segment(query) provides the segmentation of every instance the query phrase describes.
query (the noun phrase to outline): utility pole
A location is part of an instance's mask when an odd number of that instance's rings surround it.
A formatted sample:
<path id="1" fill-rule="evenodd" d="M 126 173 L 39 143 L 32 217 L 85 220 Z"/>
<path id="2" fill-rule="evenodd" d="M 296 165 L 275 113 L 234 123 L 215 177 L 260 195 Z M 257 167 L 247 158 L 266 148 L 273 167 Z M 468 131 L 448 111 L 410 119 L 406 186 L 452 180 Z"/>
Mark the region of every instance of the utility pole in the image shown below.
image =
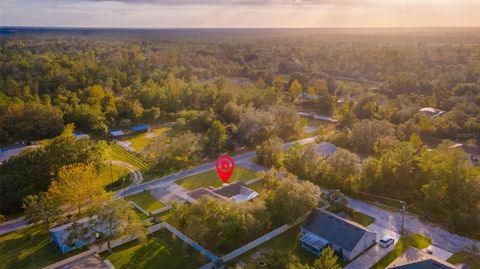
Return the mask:
<path id="1" fill-rule="evenodd" d="M 404 201 L 400 201 L 401 207 L 400 212 L 401 210 L 402 218 L 401 229 L 401 233 L 399 234 L 403 235 L 404 233 L 404 219 L 406 210 L 407 210 L 406 206 L 406 202 Z"/>
<path id="2" fill-rule="evenodd" d="M 397 202 L 399 202 L 401 207 L 400 206 L 400 211 L 402 215 L 401 226 L 401 234 L 402 236 L 404 232 L 404 228 L 405 214 L 406 212 L 408 207 L 407 206 L 406 201 L 392 198 L 376 195 L 359 191 L 355 191 L 358 193 L 369 196 L 386 200 Z"/>

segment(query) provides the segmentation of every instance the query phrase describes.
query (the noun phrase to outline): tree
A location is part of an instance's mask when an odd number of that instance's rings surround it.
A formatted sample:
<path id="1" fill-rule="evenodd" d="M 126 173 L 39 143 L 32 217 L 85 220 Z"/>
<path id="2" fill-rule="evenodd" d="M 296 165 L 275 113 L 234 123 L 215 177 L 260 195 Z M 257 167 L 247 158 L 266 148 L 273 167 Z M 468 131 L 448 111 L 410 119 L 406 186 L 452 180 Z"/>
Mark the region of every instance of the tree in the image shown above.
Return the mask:
<path id="1" fill-rule="evenodd" d="M 327 158 L 323 167 L 327 171 L 323 171 L 323 177 L 324 181 L 322 183 L 331 188 L 338 188 L 344 191 L 349 192 L 353 191 L 355 184 L 358 179 L 358 176 L 361 170 L 360 164 L 360 160 L 359 156 L 344 149 L 337 149 L 336 152 L 329 156 Z"/>
<path id="2" fill-rule="evenodd" d="M 317 106 L 320 112 L 326 115 L 332 115 L 334 111 L 336 103 L 335 97 L 334 96 L 327 93 L 319 98 L 317 102 Z"/>
<path id="3" fill-rule="evenodd" d="M 302 90 L 302 86 L 296 78 L 292 83 L 287 91 L 287 93 L 286 95 L 288 99 L 286 100 L 291 103 L 296 103 L 299 99 Z"/>
<path id="4" fill-rule="evenodd" d="M 87 225 L 83 222 L 72 222 L 70 226 L 67 227 L 66 231 L 68 235 L 65 242 L 68 245 L 73 245 L 80 241 L 87 241 L 91 238 L 92 232 Z"/>
<path id="5" fill-rule="evenodd" d="M 38 222 L 43 222 L 47 229 L 56 221 L 60 219 L 63 212 L 62 211 L 59 202 L 48 194 L 44 192 L 34 195 L 29 195 L 24 198 L 22 207 L 25 211 L 25 215 L 28 220 L 33 223 Z"/>
<path id="6" fill-rule="evenodd" d="M 201 157 L 201 154 L 204 150 L 203 143 L 204 139 L 199 135 L 188 131 L 179 135 L 169 139 L 163 136 L 157 137 L 155 141 L 147 146 L 142 153 L 145 156 L 149 159 L 157 161 L 156 168 L 165 173 L 189 167 L 198 163 Z"/>
<path id="7" fill-rule="evenodd" d="M 224 149 L 228 139 L 228 135 L 226 133 L 226 128 L 220 121 L 216 120 L 212 122 L 212 124 L 207 133 L 207 142 L 205 147 L 206 149 L 209 153 L 211 157 L 215 156 Z"/>
<path id="8" fill-rule="evenodd" d="M 339 191 L 333 190 L 327 193 L 322 193 L 322 200 L 328 204 L 329 205 L 329 209 L 333 212 L 338 212 L 345 211 L 348 209 L 347 204 L 348 206 L 348 201 L 346 196 L 342 193 Z"/>
<path id="9" fill-rule="evenodd" d="M 61 168 L 56 179 L 51 184 L 48 193 L 63 203 L 69 205 L 74 206 L 77 210 L 78 215 L 80 215 L 82 206 L 89 205 L 105 195 L 105 192 L 103 182 L 95 170 L 94 166 L 90 164 L 87 165 L 83 164 L 72 164 Z"/>
<path id="10" fill-rule="evenodd" d="M 275 128 L 274 123 L 275 117 L 271 112 L 251 109 L 247 109 L 242 118 L 238 128 L 237 136 L 239 140 L 249 145 L 257 145 L 261 143 L 266 140 L 275 133 Z"/>
<path id="11" fill-rule="evenodd" d="M 91 217 L 88 226 L 91 229 L 95 232 L 100 234 L 103 239 L 106 240 L 109 253 L 112 253 L 111 241 L 126 235 L 135 235 L 141 240 L 146 239 L 146 228 L 144 227 L 142 222 L 129 203 L 123 199 L 111 199 L 97 204 L 90 210 Z"/>
<path id="12" fill-rule="evenodd" d="M 282 156 L 283 152 L 282 141 L 279 137 L 273 136 L 256 147 L 257 162 L 264 165 L 268 167 L 280 168 L 282 164 Z"/>
<path id="13" fill-rule="evenodd" d="M 104 164 L 104 150 L 100 144 L 87 138 L 81 139 L 76 139 L 73 134 L 74 125 L 67 125 L 61 135 L 53 139 L 44 147 L 26 150 L 17 156 L 12 157 L 0 166 L 0 212 L 7 213 L 13 213 L 18 212 L 21 208 L 23 198 L 28 195 L 33 195 L 48 190 L 51 180 L 56 177 L 58 172 L 61 167 L 74 163 L 93 164 L 97 173 Z"/>
<path id="14" fill-rule="evenodd" d="M 322 252 L 320 256 L 315 261 L 313 267 L 315 269 L 339 269 L 343 268 L 337 263 L 338 258 L 331 247 L 326 247 Z"/>
<path id="15" fill-rule="evenodd" d="M 263 203 L 255 201 L 251 203 L 243 203 L 239 204 L 209 197 L 202 197 L 198 202 L 190 205 L 186 204 L 175 207 L 175 213 L 179 218 L 179 223 L 183 229 L 197 241 L 201 244 L 211 248 L 215 247 L 220 248 L 230 248 L 246 237 L 251 237 L 260 233 L 267 223 L 268 218 Z"/>
<path id="16" fill-rule="evenodd" d="M 299 138 L 304 130 L 305 125 L 298 115 L 298 110 L 294 106 L 276 105 L 269 109 L 274 118 L 274 131 L 277 136 L 286 141 Z"/>
<path id="17" fill-rule="evenodd" d="M 353 125 L 351 136 L 351 143 L 357 151 L 362 152 L 369 153 L 373 151 L 376 142 L 381 138 L 387 136 L 394 136 L 394 130 L 393 125 L 388 122 L 384 121 L 380 121 L 374 120 L 373 121 L 367 120 L 361 120 Z"/>
<path id="18" fill-rule="evenodd" d="M 302 179 L 307 180 L 313 180 L 316 178 L 319 171 L 323 166 L 323 161 L 317 154 L 315 145 L 311 145 L 303 146 L 297 144 L 290 148 L 285 155 L 284 160 L 284 166 L 286 170 L 292 173 Z"/>
<path id="19" fill-rule="evenodd" d="M 269 172 L 264 174 L 263 177 L 268 187 L 268 191 L 265 198 L 265 206 L 271 217 L 271 221 L 274 225 L 291 224 L 295 223 L 299 218 L 307 215 L 316 206 L 317 206 L 320 199 L 320 188 L 312 183 L 307 181 L 299 181 L 292 175 L 288 173 L 281 179 L 276 175 L 277 173 L 274 169 Z"/>

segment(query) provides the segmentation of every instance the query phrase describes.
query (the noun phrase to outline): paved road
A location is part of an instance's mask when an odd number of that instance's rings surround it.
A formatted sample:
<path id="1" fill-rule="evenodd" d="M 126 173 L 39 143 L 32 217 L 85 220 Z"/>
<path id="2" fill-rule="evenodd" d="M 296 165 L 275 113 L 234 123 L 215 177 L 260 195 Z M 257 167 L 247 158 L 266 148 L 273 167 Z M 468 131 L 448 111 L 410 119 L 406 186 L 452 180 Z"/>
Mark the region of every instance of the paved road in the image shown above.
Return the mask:
<path id="1" fill-rule="evenodd" d="M 163 187 L 174 182 L 183 178 L 187 177 L 207 171 L 215 168 L 215 162 L 208 163 L 202 164 L 192 169 L 182 171 L 148 182 L 127 188 L 123 191 L 117 193 L 118 196 L 127 196 L 132 195 L 136 193 L 155 188 Z M 256 152 L 250 152 L 238 155 L 233 157 L 236 165 L 240 166 L 244 166 L 252 169 L 256 171 L 265 171 L 264 167 L 251 163 L 250 160 L 256 156 Z M 291 147 L 297 143 L 302 145 L 310 143 L 315 141 L 315 137 L 303 139 L 300 140 L 283 144 L 283 148 L 287 149 Z"/>
<path id="2" fill-rule="evenodd" d="M 404 226 L 405 230 L 425 235 L 432 239 L 432 245 L 453 253 L 468 249 L 474 244 L 480 247 L 480 241 L 472 239 L 455 234 L 453 234 L 433 224 L 424 222 L 417 217 L 410 215 L 406 215 Z M 348 201 L 350 207 L 358 211 L 376 218 L 375 224 L 390 230 L 400 233 L 402 216 L 399 212 L 394 212 L 383 209 L 368 203 L 363 202 L 358 200 L 349 198 Z"/>
<path id="3" fill-rule="evenodd" d="M 22 228 L 32 225 L 28 223 L 24 217 L 21 217 L 16 219 L 8 221 L 7 221 L 0 225 L 0 235 L 2 235 L 16 230 Z"/>

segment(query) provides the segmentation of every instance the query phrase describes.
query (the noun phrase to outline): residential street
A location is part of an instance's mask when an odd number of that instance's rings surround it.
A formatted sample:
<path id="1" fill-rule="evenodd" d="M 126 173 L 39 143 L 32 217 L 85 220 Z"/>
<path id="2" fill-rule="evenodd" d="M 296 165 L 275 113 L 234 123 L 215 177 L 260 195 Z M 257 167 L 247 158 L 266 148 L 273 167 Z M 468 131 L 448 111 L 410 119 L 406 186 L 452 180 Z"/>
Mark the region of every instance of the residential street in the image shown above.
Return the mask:
<path id="1" fill-rule="evenodd" d="M 420 233 L 432 238 L 432 245 L 439 248 L 454 253 L 471 247 L 473 243 L 480 247 L 479 240 L 474 240 L 451 233 L 433 224 L 423 222 L 414 216 L 408 215 L 405 218 L 405 229 L 412 232 Z M 401 214 L 397 212 L 388 211 L 367 203 L 352 198 L 348 198 L 350 207 L 358 211 L 376 218 L 375 224 L 378 229 L 382 229 L 390 230 L 399 234 L 401 227 Z M 181 171 L 177 173 L 166 176 L 159 179 L 126 188 L 123 192 L 117 192 L 117 196 L 130 195 L 146 190 L 155 189 L 161 189 L 170 191 L 169 187 L 176 181 L 183 178 L 204 172 L 215 168 L 215 162 L 200 165 L 192 169 Z M 266 169 L 264 167 L 254 164 L 250 160 L 256 156 L 255 152 L 248 152 L 234 157 L 236 165 L 247 167 L 256 171 L 261 171 Z M 0 235 L 25 227 L 29 224 L 23 218 L 19 218 L 0 225 Z M 284 149 L 289 149 L 294 143 L 306 144 L 314 141 L 314 138 L 307 138 L 298 141 L 287 143 L 283 145 Z M 158 191 L 157 195 L 167 195 Z"/>
<path id="2" fill-rule="evenodd" d="M 404 226 L 407 231 L 413 232 L 425 235 L 432 239 L 432 245 L 453 253 L 471 248 L 473 244 L 480 246 L 480 241 L 467 238 L 459 235 L 453 234 L 433 224 L 427 223 L 419 219 L 418 217 L 406 214 Z M 348 197 L 349 207 L 350 207 L 358 211 L 376 218 L 375 224 L 390 230 L 400 233 L 402 216 L 399 212 L 394 212 L 385 210 L 371 204 L 354 199 Z"/>

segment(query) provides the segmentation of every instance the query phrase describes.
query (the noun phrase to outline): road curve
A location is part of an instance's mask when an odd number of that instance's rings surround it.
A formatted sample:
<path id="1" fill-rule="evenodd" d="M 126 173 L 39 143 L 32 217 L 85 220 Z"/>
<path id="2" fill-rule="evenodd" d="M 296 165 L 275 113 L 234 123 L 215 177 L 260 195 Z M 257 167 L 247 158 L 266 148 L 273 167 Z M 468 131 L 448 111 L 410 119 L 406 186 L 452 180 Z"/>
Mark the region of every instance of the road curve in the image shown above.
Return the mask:
<path id="1" fill-rule="evenodd" d="M 129 163 L 117 160 L 113 160 L 110 162 L 114 165 L 122 166 L 123 167 L 129 170 L 132 176 L 132 185 L 137 185 L 143 182 L 143 176 L 139 169 L 135 166 Z"/>

